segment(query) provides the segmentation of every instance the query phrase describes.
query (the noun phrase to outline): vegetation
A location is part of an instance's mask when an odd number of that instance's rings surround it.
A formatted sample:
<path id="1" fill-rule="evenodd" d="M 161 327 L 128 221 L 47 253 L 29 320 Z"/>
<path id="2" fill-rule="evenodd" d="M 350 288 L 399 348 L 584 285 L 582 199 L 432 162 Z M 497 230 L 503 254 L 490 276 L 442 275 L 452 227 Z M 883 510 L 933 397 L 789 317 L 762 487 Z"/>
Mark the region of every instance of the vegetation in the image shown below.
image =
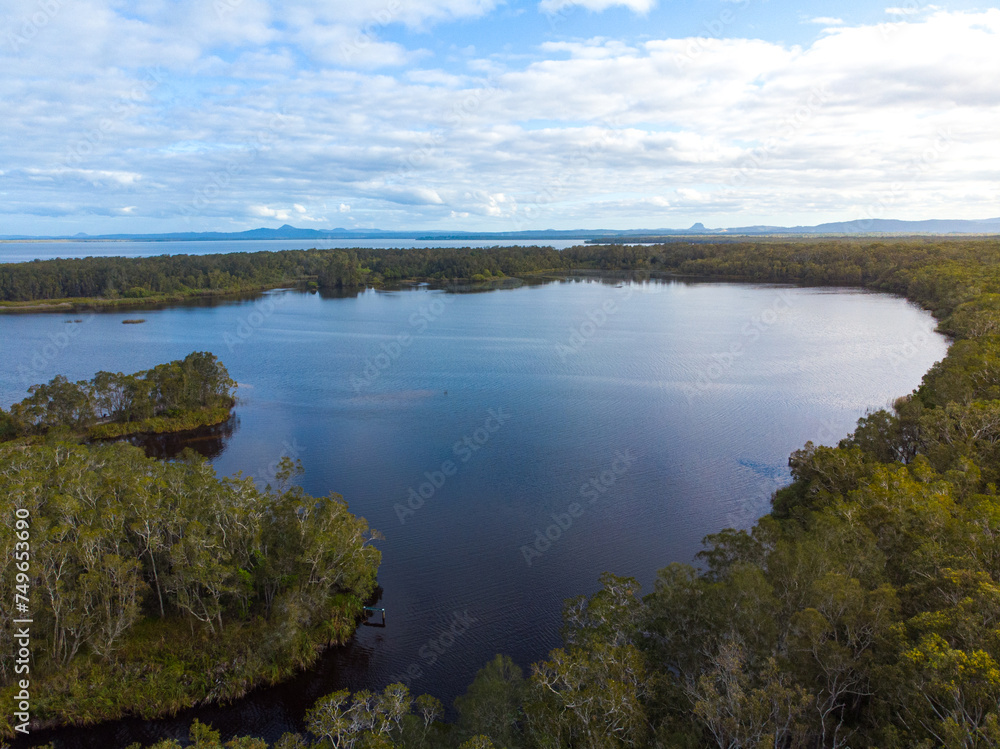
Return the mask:
<path id="1" fill-rule="evenodd" d="M 0 265 L 0 309 L 64 309 L 82 306 L 130 306 L 252 291 L 305 282 L 327 289 L 350 289 L 408 280 L 487 280 L 550 271 L 561 272 L 576 269 L 631 271 L 817 285 L 830 284 L 864 286 L 906 295 L 918 303 L 952 304 L 991 280 L 989 269 L 997 262 L 997 239 L 924 237 L 907 239 L 865 239 L 793 238 L 693 240 L 685 238 L 659 245 L 586 245 L 559 251 L 544 247 L 316 250 L 120 258 L 59 259 Z"/>
<path id="2" fill-rule="evenodd" d="M 338 494 L 316 499 L 289 483 L 298 468 L 285 458 L 274 487 L 258 488 L 250 478 L 217 479 L 211 465 L 192 453 L 178 463 L 146 458 L 139 448 L 123 443 L 90 446 L 51 441 L 44 444 L 0 444 L 0 490 L 6 518 L 13 517 L 16 508 L 30 515 L 32 635 L 32 717 L 44 725 L 93 722 L 129 714 L 151 717 L 203 702 L 231 700 L 260 684 L 276 681 L 309 663 L 331 642 L 344 642 L 354 630 L 363 605 L 373 592 L 380 553 L 369 544 L 374 536 L 363 519 L 353 517 Z M 17 540 L 12 522 L 0 525 L 0 555 L 7 570 L 13 570 Z M 11 704 L 16 691 L 13 659 L 0 659 L 0 701 Z M 0 626 L 0 649 L 13 653 L 15 631 L 8 616 Z M 0 577 L 0 595 L 13 602 L 17 578 L 9 573 Z M 10 734 L 10 710 L 0 714 L 0 732 Z"/>
<path id="3" fill-rule="evenodd" d="M 199 256 L 181 255 L 140 258 L 105 258 L 61 259 L 13 264 L 0 264 L 0 309 L 59 310 L 77 306 L 131 306 L 182 300 L 186 298 L 238 293 L 308 282 L 325 289 L 356 288 L 413 279 L 438 280 L 491 280 L 507 276 L 567 267 L 563 256 L 552 248 L 532 248 L 371 250 L 309 250 L 205 255 Z"/>
<path id="4" fill-rule="evenodd" d="M 0 408 L 0 441 L 56 433 L 82 435 L 90 439 L 111 439 L 139 433 L 160 433 L 182 431 L 220 423 L 228 419 L 235 402 L 232 391 L 236 384 L 216 356 L 207 352 L 195 352 L 180 360 L 157 366 L 150 370 L 129 375 L 99 371 L 92 380 L 73 383 L 60 374 L 47 383 L 29 387 L 29 397 L 12 406 L 9 413 Z"/>
<path id="5" fill-rule="evenodd" d="M 789 458 L 794 481 L 773 497 L 772 512 L 748 530 L 726 529 L 707 538 L 697 566 L 674 563 L 659 571 L 653 589 L 643 596 L 635 580 L 605 574 L 599 592 L 565 603 L 563 645 L 525 674 L 502 656 L 486 666 L 456 705 L 458 722 L 442 724 L 440 703 L 424 695 L 413 701 L 403 685 L 389 685 L 381 694 L 338 692 L 320 699 L 306 718 L 310 737 L 286 735 L 276 747 L 494 747 L 544 749 L 751 747 L 974 749 L 1000 746 L 1000 369 L 1000 241 L 929 239 L 909 240 L 840 240 L 686 243 L 649 247 L 584 247 L 559 254 L 565 267 L 793 283 L 853 285 L 900 293 L 934 311 L 942 330 L 956 338 L 947 357 L 926 374 L 920 388 L 888 409 L 870 413 L 835 447 L 807 444 Z M 197 746 L 222 746 L 210 729 L 196 724 Z M 99 649 L 114 626 L 95 627 Z M 96 663 L 103 656 L 91 647 L 87 656 Z M 232 746 L 261 747 L 250 738 Z M 5 497 L 25 489 L 0 487 Z"/>
<path id="6" fill-rule="evenodd" d="M 790 457 L 794 483 L 775 494 L 772 513 L 746 532 L 728 529 L 707 538 L 697 567 L 675 563 L 658 572 L 653 590 L 642 597 L 636 581 L 605 574 L 601 592 L 566 603 L 563 645 L 523 678 L 515 667 L 488 666 L 458 703 L 459 721 L 414 738 L 402 722 L 386 731 L 352 720 L 354 702 L 342 693 L 318 702 L 308 727 L 321 746 L 456 746 L 488 735 L 494 746 L 543 748 L 654 747 L 995 747 L 1000 742 L 1000 508 L 995 489 L 1000 476 L 1000 245 L 996 240 L 859 241 L 582 248 L 567 252 L 577 267 L 803 283 L 848 284 L 901 293 L 935 311 L 942 329 L 956 338 L 948 356 L 927 373 L 920 388 L 887 410 L 871 413 L 835 448 L 808 444 Z M 346 725 L 355 733 L 333 734 L 329 728 Z"/>

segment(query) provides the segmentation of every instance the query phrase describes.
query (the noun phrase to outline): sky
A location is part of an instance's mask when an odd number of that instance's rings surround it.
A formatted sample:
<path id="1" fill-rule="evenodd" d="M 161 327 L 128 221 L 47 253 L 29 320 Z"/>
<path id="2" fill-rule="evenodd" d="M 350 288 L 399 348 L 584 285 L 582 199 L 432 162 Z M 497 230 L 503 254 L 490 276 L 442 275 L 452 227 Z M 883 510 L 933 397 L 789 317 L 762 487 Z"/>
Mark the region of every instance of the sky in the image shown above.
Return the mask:
<path id="1" fill-rule="evenodd" d="M 787 2 L 778 0 L 431 0 L 0 0 L 0 235 L 241 230 L 283 224 L 319 229 L 451 230 L 618 229 L 796 225 L 869 218 L 994 218 L 1000 212 L 1000 7 L 970 3 Z"/>

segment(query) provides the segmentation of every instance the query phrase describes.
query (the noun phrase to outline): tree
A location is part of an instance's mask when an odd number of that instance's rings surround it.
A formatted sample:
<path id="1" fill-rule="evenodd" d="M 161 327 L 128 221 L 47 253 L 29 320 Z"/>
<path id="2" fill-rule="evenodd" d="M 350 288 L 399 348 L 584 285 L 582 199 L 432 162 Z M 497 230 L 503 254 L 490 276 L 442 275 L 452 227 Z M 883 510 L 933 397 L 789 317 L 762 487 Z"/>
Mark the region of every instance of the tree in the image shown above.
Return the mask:
<path id="1" fill-rule="evenodd" d="M 874 694 L 874 646 L 888 635 L 898 607 L 895 591 L 888 584 L 871 591 L 864 591 L 858 581 L 836 573 L 829 573 L 813 583 L 809 607 L 798 612 L 792 617 L 789 641 L 789 656 L 800 679 L 816 697 L 814 706 L 818 720 L 821 746 L 845 747 L 849 739 L 847 728 L 863 702 Z"/>
<path id="2" fill-rule="evenodd" d="M 523 703 L 526 687 L 521 669 L 509 657 L 498 655 L 480 670 L 465 694 L 455 699 L 455 707 L 459 714 L 458 728 L 462 735 L 471 736 L 482 733 L 489 736 L 508 749 L 523 745 Z"/>
<path id="3" fill-rule="evenodd" d="M 909 716 L 927 731 L 929 735 L 946 746 L 985 747 L 996 746 L 1000 735 L 997 706 L 1000 701 L 1000 667 L 991 655 L 981 650 L 969 652 L 952 648 L 942 637 L 932 634 L 922 639 L 917 646 L 903 653 L 904 663 L 914 689 L 919 698 L 906 705 Z"/>
<path id="4" fill-rule="evenodd" d="M 712 663 L 710 670 L 687 688 L 694 714 L 704 725 L 715 744 L 722 749 L 754 749 L 767 746 L 775 748 L 804 745 L 809 734 L 805 715 L 813 698 L 803 687 L 792 684 L 789 675 L 780 671 L 775 659 L 769 659 L 759 686 L 753 684 L 741 646 L 733 641 L 722 644 Z"/>
<path id="5" fill-rule="evenodd" d="M 345 689 L 327 695 L 319 699 L 306 714 L 305 719 L 306 726 L 310 732 L 321 739 L 325 739 L 333 749 L 350 749 L 354 744 L 355 738 L 351 719 L 350 702 L 350 691 Z"/>

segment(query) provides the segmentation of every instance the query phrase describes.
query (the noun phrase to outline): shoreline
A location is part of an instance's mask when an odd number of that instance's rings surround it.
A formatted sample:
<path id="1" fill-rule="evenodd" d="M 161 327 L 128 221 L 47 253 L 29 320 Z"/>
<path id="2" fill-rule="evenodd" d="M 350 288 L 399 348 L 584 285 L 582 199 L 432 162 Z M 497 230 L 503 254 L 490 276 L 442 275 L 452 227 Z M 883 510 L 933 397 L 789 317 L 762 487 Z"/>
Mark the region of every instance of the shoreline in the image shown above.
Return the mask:
<path id="1" fill-rule="evenodd" d="M 138 422 L 110 422 L 91 427 L 84 436 L 86 441 L 97 443 L 121 440 L 130 437 L 152 436 L 165 434 L 182 435 L 186 432 L 195 432 L 205 428 L 217 426 L 226 422 L 235 416 L 234 411 L 236 404 L 234 400 L 230 405 L 190 412 L 176 417 L 155 417 Z"/>
<path id="2" fill-rule="evenodd" d="M 922 295 L 918 287 L 903 290 L 898 287 L 893 288 L 890 279 L 879 279 L 852 283 L 846 280 L 834 281 L 828 284 L 811 284 L 801 279 L 797 281 L 775 283 L 800 288 L 821 285 L 830 285 L 870 292 L 891 294 L 902 298 L 926 310 L 931 310 L 940 327 L 950 312 L 954 310 L 955 303 L 947 306 L 938 294 L 926 293 Z M 723 276 L 701 276 L 707 282 L 717 282 L 732 281 L 749 284 L 774 283 L 751 279 L 745 275 L 741 277 Z M 949 349 L 945 359 L 952 356 L 952 344 L 962 339 L 943 331 L 949 338 Z M 981 298 L 986 292 L 980 290 L 970 291 L 967 299 L 974 300 Z M 596 275 L 601 275 L 600 269 L 579 269 Z M 634 271 L 617 271 L 635 275 Z M 616 271 L 609 271 L 607 275 L 614 275 Z M 653 274 L 646 271 L 637 271 L 641 273 Z M 272 683 L 278 683 L 284 679 L 279 679 Z M 73 727 L 66 724 L 60 727 Z M 977 340 L 973 337 L 966 340 Z M 933 267 L 932 263 L 925 264 Z"/>
<path id="3" fill-rule="evenodd" d="M 45 301 L 35 300 L 24 302 L 14 302 L 0 301 L 0 314 L 65 312 L 131 310 L 155 310 L 196 300 L 214 300 L 238 297 L 244 295 L 254 295 L 277 289 L 302 287 L 302 281 L 290 281 L 285 283 L 271 284 L 243 289 L 217 291 L 201 290 L 185 294 L 176 294 L 130 299 L 120 298 L 112 299 L 95 297 L 65 298 Z"/>
<path id="4" fill-rule="evenodd" d="M 276 687 L 313 667 L 332 648 L 342 647 L 348 643 L 365 620 L 363 609 L 359 606 L 344 604 L 337 613 L 331 611 L 331 619 L 338 613 L 348 615 L 356 608 L 350 630 L 339 633 L 337 639 L 323 639 L 319 636 L 312 638 L 310 656 L 282 665 L 269 664 L 253 674 L 244 675 L 230 684 L 217 682 L 215 686 L 233 690 L 228 693 L 200 695 L 190 692 L 178 698 L 178 703 L 161 707 L 148 713 L 143 711 L 141 697 L 114 715 L 97 715 L 89 714 L 77 720 L 61 721 L 57 718 L 43 719 L 33 719 L 30 725 L 30 735 L 81 729 L 94 729 L 106 724 L 113 724 L 127 720 L 155 721 L 173 718 L 185 711 L 215 706 L 224 707 L 246 698 L 256 690 Z M 236 636 L 230 635 L 233 640 L 250 640 L 264 632 L 240 632 Z M 17 740 L 16 734 L 0 728 L 0 741 Z M 42 687 L 47 686 L 44 680 L 37 680 Z M 122 704 L 117 702 L 116 709 Z M 170 652 L 164 654 L 169 658 Z M 232 653 L 231 648 L 226 651 Z"/>

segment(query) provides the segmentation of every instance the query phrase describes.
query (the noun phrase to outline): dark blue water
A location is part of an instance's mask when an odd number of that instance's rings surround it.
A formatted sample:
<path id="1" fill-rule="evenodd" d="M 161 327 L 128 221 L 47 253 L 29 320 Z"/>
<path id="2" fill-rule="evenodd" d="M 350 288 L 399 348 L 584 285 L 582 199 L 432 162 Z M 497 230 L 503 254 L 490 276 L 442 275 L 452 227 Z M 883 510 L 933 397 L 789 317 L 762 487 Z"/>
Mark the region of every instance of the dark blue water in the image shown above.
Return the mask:
<path id="1" fill-rule="evenodd" d="M 92 315 L 11 315 L 0 317 L 0 403 L 20 399 L 29 385 L 61 373 L 80 380 L 100 369 L 132 372 L 203 349 L 218 354 L 239 384 L 238 425 L 213 461 L 220 475 L 241 471 L 266 481 L 285 454 L 303 461 L 303 487 L 312 494 L 340 493 L 385 536 L 381 572 L 388 627 L 361 629 L 352 645 L 329 654 L 318 668 L 288 685 L 260 693 L 230 709 L 201 711 L 161 724 L 126 723 L 102 733 L 79 734 L 77 747 L 103 741 L 108 747 L 184 733 L 192 715 L 212 721 L 227 735 L 250 732 L 272 738 L 296 724 L 313 698 L 341 686 L 379 688 L 406 675 L 414 693 L 431 692 L 449 703 L 497 651 L 526 666 L 556 646 L 561 604 L 569 596 L 594 591 L 603 570 L 637 577 L 648 590 L 657 569 L 673 561 L 691 561 L 703 536 L 727 526 L 746 527 L 767 511 L 770 493 L 787 479 L 787 455 L 809 440 L 834 445 L 866 410 L 909 392 L 947 348 L 928 314 L 897 298 L 853 291 L 719 284 L 563 282 L 485 293 L 451 294 L 425 288 L 334 298 L 298 292 L 273 292 L 255 301 Z M 469 625 L 457 638 L 442 637 L 459 614 Z M 123 318 L 145 317 L 143 325 L 122 325 Z"/>
<path id="2" fill-rule="evenodd" d="M 38 259 L 101 257 L 142 257 L 170 254 L 184 254 L 195 255 L 306 249 L 354 248 L 363 247 L 384 249 L 391 248 L 476 247 L 541 245 L 562 249 L 581 244 L 580 240 L 555 240 L 551 241 L 529 240 L 512 241 L 439 240 L 423 241 L 411 239 L 351 239 L 347 240 L 261 240 L 177 241 L 147 242 L 125 241 L 89 241 L 85 242 L 67 241 L 0 241 L 0 262 L 26 262 Z"/>

